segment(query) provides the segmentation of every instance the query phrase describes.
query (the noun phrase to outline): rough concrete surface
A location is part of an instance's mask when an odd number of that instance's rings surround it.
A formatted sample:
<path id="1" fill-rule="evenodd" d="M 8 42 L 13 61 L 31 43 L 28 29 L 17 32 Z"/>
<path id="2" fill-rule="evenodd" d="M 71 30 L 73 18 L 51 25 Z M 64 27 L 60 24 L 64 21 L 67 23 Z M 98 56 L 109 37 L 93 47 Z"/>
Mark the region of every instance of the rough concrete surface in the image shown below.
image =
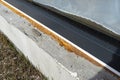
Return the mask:
<path id="1" fill-rule="evenodd" d="M 102 68 L 95 65 L 90 62 L 82 57 L 78 56 L 71 52 L 68 52 L 68 51 L 63 48 L 65 47 L 60 46 L 56 41 L 49 36 L 38 30 L 33 27 L 28 21 L 12 12 L 8 9 L 5 7 L 1 5 L 0 6 L 0 15 L 5 18 L 7 22 L 15 27 L 21 31 L 27 36 L 31 39 L 41 48 L 46 52 L 53 58 L 59 62 L 66 68 L 71 72 L 74 73 L 73 75 L 78 77 L 79 79 L 80 80 L 118 80 L 116 76 L 114 76 L 110 73 Z M 54 76 L 56 76 L 55 74 Z"/>
<path id="2" fill-rule="evenodd" d="M 3 25 L 1 26 L 0 26 L 0 30 L 7 36 L 10 41 L 14 44 L 18 51 L 19 51 L 25 55 L 32 64 L 46 76 L 47 76 L 47 79 L 52 80 L 76 80 L 76 75 L 73 75 L 74 73 L 68 70 L 63 66 L 56 60 L 45 51 L 36 44 L 35 41 L 34 41 L 27 36 L 17 28 L 15 26 L 11 25 L 1 16 L 0 17 L 0 23 L 1 21 L 0 25 Z"/>

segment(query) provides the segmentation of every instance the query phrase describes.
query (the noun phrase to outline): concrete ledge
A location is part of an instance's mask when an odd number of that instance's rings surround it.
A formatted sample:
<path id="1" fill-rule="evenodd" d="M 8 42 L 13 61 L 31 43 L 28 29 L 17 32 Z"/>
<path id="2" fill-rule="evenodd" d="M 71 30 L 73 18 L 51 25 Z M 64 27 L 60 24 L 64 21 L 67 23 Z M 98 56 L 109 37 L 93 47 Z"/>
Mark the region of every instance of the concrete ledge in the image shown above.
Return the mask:
<path id="1" fill-rule="evenodd" d="M 94 65 L 87 60 L 82 57 L 76 55 L 71 52 L 69 52 L 59 45 L 58 42 L 49 36 L 43 33 L 39 30 L 38 30 L 31 25 L 28 21 L 21 17 L 12 12 L 6 8 L 0 5 L 0 15 L 4 16 L 2 17 L 0 17 L 2 23 L 0 23 L 2 25 L 0 28 L 1 31 L 15 44 L 16 48 L 17 48 L 31 61 L 33 65 L 37 66 L 37 68 L 51 80 L 77 80 L 75 79 L 86 80 L 106 79 L 113 80 L 118 80 L 113 75 L 105 70 L 101 67 Z M 34 27 L 35 25 L 33 21 Z M 28 17 L 28 18 L 32 19 L 29 17 Z M 30 22 L 32 23 L 31 20 Z"/>
<path id="2" fill-rule="evenodd" d="M 48 80 L 77 80 L 76 75 L 77 77 L 77 75 L 69 71 L 58 62 L 54 59 L 46 52 L 42 49 L 38 47 L 34 41 L 29 38 L 19 30 L 13 26 L 7 23 L 7 22 L 4 18 L 0 16 L 0 23 L 1 21 L 0 26 L 1 24 L 0 29 L 7 37 L 8 37 L 11 42 L 13 42 L 14 45 L 31 61 L 34 66 L 38 66 L 36 67 L 45 75 L 50 79 Z"/>
<path id="3" fill-rule="evenodd" d="M 21 16 L 25 18 L 33 25 L 35 25 L 33 26 L 37 28 L 41 31 L 44 32 L 44 33 L 49 35 L 57 41 L 58 41 L 61 46 L 63 46 L 68 50 L 77 54 L 78 55 L 79 55 L 85 58 L 94 64 L 100 66 L 100 67 L 104 67 L 113 73 L 118 74 L 116 75 L 120 76 L 120 73 L 103 62 L 92 55 L 76 45 L 71 42 L 55 32 L 39 22 L 27 15 L 21 11 L 17 9 L 3 0 L 1 0 L 2 5 L 3 4 L 10 9 Z"/>
<path id="4" fill-rule="evenodd" d="M 60 35 L 55 32 L 44 25 L 31 17 L 27 15 L 18 9 L 6 2 L 7 1 L 1 0 L 1 4 L 5 5 L 7 7 L 17 14 L 26 19 L 33 25 L 34 25 L 34 27 L 38 29 L 48 35 L 55 39 L 58 43 L 59 42 L 60 45 L 65 47 L 68 51 L 73 52 L 78 55 L 79 55 L 85 58 L 94 64 L 98 66 L 99 66 L 103 67 L 107 65 L 105 64 L 101 61 L 92 55 L 81 48 L 71 42 Z"/>

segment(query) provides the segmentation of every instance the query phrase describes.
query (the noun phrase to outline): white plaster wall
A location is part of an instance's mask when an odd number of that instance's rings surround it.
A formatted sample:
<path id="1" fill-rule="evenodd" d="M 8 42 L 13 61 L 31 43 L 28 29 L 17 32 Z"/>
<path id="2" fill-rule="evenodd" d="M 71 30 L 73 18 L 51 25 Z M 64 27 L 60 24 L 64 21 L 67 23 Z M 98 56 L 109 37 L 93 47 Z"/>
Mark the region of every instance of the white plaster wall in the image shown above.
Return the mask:
<path id="1" fill-rule="evenodd" d="M 119 17 L 120 11 L 120 0 L 32 0 L 32 1 L 46 6 L 54 11 L 73 19 L 74 20 L 76 20 L 78 22 L 83 23 L 87 25 L 91 25 L 89 27 L 93 28 L 94 29 L 98 30 L 102 32 L 118 39 L 120 39 L 120 15 Z M 57 12 L 56 10 L 57 8 Z"/>

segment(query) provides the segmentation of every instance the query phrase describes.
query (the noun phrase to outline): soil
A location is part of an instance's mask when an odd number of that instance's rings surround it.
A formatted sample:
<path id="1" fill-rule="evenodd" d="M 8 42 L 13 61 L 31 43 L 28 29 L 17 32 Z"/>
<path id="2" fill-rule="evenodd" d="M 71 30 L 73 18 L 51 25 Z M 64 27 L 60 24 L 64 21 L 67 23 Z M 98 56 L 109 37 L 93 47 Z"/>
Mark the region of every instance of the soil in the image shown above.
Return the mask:
<path id="1" fill-rule="evenodd" d="M 48 79 L 41 74 L 43 73 L 40 73 L 28 60 L 24 57 L 25 56 L 21 54 L 17 52 L 17 51 L 13 45 L 14 44 L 11 44 L 9 40 L 0 32 L 0 80 L 46 80 Z"/>

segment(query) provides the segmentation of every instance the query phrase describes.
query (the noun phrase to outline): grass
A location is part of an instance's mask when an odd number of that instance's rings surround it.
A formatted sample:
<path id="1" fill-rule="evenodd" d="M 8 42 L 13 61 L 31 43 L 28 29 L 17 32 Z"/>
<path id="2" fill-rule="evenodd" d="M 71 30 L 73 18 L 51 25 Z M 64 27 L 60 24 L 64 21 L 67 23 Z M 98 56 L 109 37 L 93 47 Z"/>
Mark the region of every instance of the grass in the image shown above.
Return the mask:
<path id="1" fill-rule="evenodd" d="M 23 55 L 18 53 L 14 47 L 2 33 L 0 31 L 0 80 L 47 80 L 47 78 L 45 77 L 32 65 L 30 63 Z"/>

